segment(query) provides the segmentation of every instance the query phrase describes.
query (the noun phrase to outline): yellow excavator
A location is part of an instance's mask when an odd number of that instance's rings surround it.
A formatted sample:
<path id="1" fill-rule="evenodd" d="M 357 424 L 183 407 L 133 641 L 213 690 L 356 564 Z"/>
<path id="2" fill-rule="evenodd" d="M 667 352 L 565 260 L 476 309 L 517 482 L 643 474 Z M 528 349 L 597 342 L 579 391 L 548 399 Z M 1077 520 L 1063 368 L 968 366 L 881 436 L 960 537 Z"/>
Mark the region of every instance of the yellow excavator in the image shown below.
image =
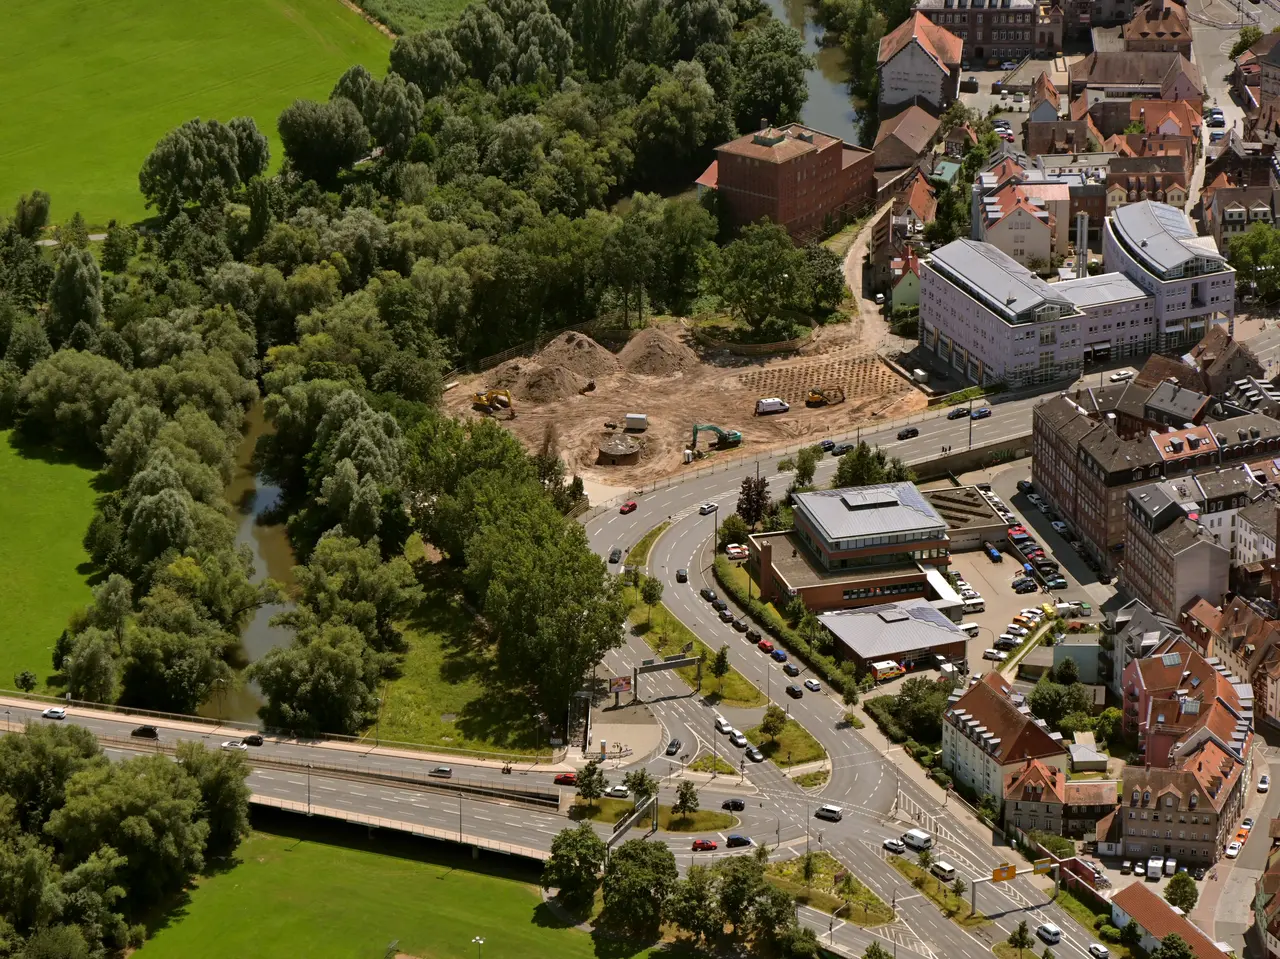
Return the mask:
<path id="1" fill-rule="evenodd" d="M 510 391 L 505 389 L 490 389 L 473 394 L 473 401 L 476 408 L 490 414 L 494 414 L 500 409 L 507 409 L 511 411 L 512 416 L 514 416 L 514 406 Z"/>
<path id="2" fill-rule="evenodd" d="M 806 405 L 812 407 L 834 405 L 845 401 L 845 393 L 841 387 L 824 388 L 809 388 L 806 399 Z"/>

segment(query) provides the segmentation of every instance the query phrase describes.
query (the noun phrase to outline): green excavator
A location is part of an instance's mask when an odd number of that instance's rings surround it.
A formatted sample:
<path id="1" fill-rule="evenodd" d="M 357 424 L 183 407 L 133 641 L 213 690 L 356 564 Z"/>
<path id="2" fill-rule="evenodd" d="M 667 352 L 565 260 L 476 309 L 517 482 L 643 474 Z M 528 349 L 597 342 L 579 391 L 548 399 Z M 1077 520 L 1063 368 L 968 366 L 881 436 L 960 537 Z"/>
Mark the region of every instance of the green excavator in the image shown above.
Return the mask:
<path id="1" fill-rule="evenodd" d="M 716 446 L 721 449 L 739 445 L 743 440 L 743 434 L 736 430 L 726 430 L 714 425 L 696 424 L 693 428 L 690 448 L 696 450 L 697 446 L 698 434 L 703 431 L 713 432 L 717 436 Z"/>

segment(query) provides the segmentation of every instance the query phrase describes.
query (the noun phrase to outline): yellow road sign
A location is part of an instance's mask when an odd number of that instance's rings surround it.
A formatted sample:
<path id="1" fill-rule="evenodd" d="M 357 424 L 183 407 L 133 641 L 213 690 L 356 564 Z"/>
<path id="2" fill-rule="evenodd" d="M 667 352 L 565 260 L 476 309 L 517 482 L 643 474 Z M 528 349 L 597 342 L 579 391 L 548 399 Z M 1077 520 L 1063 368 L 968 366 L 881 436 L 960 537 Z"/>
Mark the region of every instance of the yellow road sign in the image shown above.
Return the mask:
<path id="1" fill-rule="evenodd" d="M 1006 881 L 1014 879 L 1016 875 L 1016 866 L 1007 863 L 993 868 L 992 875 L 992 881 L 997 882 Z"/>
<path id="2" fill-rule="evenodd" d="M 1034 861 L 1034 873 L 1038 875 L 1050 873 L 1054 865 L 1054 860 L 1047 858 Z"/>

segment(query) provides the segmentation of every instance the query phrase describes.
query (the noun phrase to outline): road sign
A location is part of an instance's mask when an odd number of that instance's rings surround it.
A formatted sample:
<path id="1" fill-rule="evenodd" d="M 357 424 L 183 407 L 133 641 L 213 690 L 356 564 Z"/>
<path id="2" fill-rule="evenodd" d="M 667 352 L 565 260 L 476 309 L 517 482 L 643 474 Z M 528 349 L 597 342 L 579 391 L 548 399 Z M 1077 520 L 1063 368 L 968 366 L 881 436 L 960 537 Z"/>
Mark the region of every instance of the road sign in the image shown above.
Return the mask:
<path id="1" fill-rule="evenodd" d="M 614 694 L 630 692 L 632 688 L 632 676 L 611 677 L 608 682 L 608 693 Z"/>
<path id="2" fill-rule="evenodd" d="M 1041 874 L 1046 874 L 1052 871 L 1054 864 L 1054 860 L 1050 858 L 1046 858 L 1034 861 L 1034 873 L 1038 875 Z"/>
<path id="3" fill-rule="evenodd" d="M 1016 875 L 1016 866 L 1005 863 L 993 868 L 992 875 L 992 881 L 997 882 L 1008 881 L 1014 879 Z"/>

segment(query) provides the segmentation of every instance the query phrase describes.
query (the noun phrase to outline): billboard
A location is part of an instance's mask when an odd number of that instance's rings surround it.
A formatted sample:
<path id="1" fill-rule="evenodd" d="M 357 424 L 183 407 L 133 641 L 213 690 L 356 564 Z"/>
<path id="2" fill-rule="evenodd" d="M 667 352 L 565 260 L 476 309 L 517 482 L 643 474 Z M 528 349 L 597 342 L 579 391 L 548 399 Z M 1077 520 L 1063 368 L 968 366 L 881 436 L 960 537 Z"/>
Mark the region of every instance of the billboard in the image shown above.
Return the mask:
<path id="1" fill-rule="evenodd" d="M 632 691 L 632 676 L 627 676 L 613 677 L 608 680 L 608 693 L 613 694 L 626 693 Z"/>

